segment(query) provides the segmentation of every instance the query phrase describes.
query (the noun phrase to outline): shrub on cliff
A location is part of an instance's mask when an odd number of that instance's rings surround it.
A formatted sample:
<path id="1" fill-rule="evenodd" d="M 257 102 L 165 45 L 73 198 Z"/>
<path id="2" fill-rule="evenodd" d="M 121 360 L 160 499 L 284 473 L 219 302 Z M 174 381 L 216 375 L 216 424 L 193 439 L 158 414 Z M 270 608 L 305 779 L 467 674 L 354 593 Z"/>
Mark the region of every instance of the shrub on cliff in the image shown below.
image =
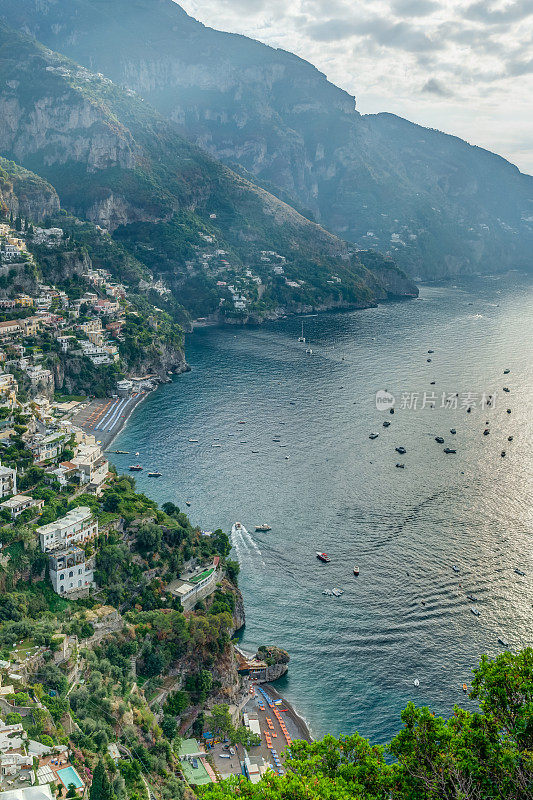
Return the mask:
<path id="1" fill-rule="evenodd" d="M 201 792 L 209 800 L 223 800 L 238 796 L 244 800 L 344 800 L 351 798 L 367 800 L 531 800 L 533 784 L 533 649 L 529 648 L 517 654 L 505 652 L 492 661 L 485 656 L 474 673 L 472 697 L 481 700 L 481 713 L 472 713 L 456 706 L 452 717 L 446 720 L 410 703 L 401 715 L 403 727 L 386 748 L 374 746 L 357 734 L 336 738 L 329 736 L 318 742 L 294 741 L 285 765 L 286 773 L 283 777 L 270 773 L 257 785 L 238 779 L 231 779 Z M 385 755 L 392 755 L 396 761 L 391 764 L 386 762 Z"/>

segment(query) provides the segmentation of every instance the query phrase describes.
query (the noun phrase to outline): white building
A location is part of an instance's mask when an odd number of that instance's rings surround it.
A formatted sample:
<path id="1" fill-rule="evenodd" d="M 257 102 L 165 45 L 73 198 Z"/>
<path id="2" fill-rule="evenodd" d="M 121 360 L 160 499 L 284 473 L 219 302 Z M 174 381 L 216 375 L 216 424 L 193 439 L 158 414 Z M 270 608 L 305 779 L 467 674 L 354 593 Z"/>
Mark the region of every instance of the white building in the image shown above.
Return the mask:
<path id="1" fill-rule="evenodd" d="M 81 485 L 82 484 L 92 484 L 97 487 L 106 481 L 109 470 L 109 462 L 102 453 L 101 449 L 97 444 L 88 445 L 80 446 L 75 457 L 71 459 L 70 463 L 76 466 Z"/>
<path id="2" fill-rule="evenodd" d="M 0 792 L 0 800 L 54 800 L 48 784 L 43 784 L 45 785 L 33 786 L 26 788 Z"/>
<path id="3" fill-rule="evenodd" d="M 16 483 L 17 473 L 16 469 L 9 468 L 0 464 L 0 498 L 10 496 L 17 493 L 17 481 Z"/>
<path id="4" fill-rule="evenodd" d="M 0 507 L 10 512 L 11 518 L 16 519 L 22 512 L 28 508 L 35 508 L 35 515 L 41 510 L 44 505 L 44 500 L 36 500 L 30 496 L 17 494 L 6 501 L 0 503 Z"/>
<path id="5" fill-rule="evenodd" d="M 85 592 L 94 585 L 93 563 L 92 559 L 87 559 L 83 550 L 77 547 L 70 547 L 51 554 L 49 558 L 49 565 L 50 577 L 54 590 L 59 594 L 68 594 Z"/>
<path id="6" fill-rule="evenodd" d="M 82 506 L 71 510 L 63 517 L 55 521 L 39 527 L 37 531 L 40 540 L 41 548 L 45 552 L 67 547 L 76 543 L 88 541 L 98 535 L 98 523 L 93 517 L 90 508 Z"/>

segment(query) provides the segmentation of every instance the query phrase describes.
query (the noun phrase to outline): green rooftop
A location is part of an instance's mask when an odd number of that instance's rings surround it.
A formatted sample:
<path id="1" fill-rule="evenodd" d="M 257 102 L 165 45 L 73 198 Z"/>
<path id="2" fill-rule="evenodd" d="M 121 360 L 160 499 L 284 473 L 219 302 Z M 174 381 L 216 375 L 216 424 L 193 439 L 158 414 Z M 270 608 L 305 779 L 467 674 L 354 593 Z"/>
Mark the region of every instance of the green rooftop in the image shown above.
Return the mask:
<path id="1" fill-rule="evenodd" d="M 198 785 L 207 785 L 212 783 L 211 779 L 208 774 L 203 764 L 200 760 L 197 760 L 198 768 L 194 769 L 188 761 L 183 760 L 180 765 L 183 773 L 189 784 Z"/>
<path id="2" fill-rule="evenodd" d="M 214 567 L 212 567 L 204 571 L 198 575 L 188 580 L 189 583 L 194 585 L 206 578 L 213 573 L 214 569 Z"/>
<path id="3" fill-rule="evenodd" d="M 181 742 L 178 754 L 180 758 L 181 757 L 189 755 L 200 752 L 200 748 L 197 740 L 193 738 L 188 738 L 190 739 L 185 739 Z"/>

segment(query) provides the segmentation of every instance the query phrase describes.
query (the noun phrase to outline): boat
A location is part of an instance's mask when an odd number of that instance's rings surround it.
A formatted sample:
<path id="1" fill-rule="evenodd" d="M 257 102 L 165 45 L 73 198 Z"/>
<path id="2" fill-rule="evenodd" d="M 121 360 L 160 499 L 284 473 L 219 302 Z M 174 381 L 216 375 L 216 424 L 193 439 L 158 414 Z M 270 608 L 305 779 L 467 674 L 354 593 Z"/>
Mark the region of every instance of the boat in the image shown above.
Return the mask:
<path id="1" fill-rule="evenodd" d="M 259 454 L 260 451 L 256 450 L 252 450 L 252 452 L 251 450 L 252 454 Z"/>
<path id="2" fill-rule="evenodd" d="M 511 390 L 507 387 L 503 387 L 503 391 L 507 393 L 511 392 L 509 391 Z"/>
<path id="3" fill-rule="evenodd" d="M 508 642 L 503 639 L 499 637 L 498 638 L 498 643 L 504 647 L 507 648 L 510 646 Z"/>
<path id="4" fill-rule="evenodd" d="M 223 446 L 220 444 L 212 444 L 213 449 L 214 448 L 219 448 Z"/>
<path id="5" fill-rule="evenodd" d="M 521 570 L 518 568 L 517 567 L 514 571 L 517 575 L 521 576 L 525 576 L 525 572 Z"/>
<path id="6" fill-rule="evenodd" d="M 420 684 L 420 682 L 418 678 L 417 678 L 413 681 L 413 685 L 418 688 Z"/>
<path id="7" fill-rule="evenodd" d="M 232 535 L 238 534 L 238 533 L 246 535 L 248 533 L 246 529 L 242 524 L 241 522 L 235 522 L 232 527 L 231 532 Z"/>
<path id="8" fill-rule="evenodd" d="M 335 587 L 335 588 L 332 589 L 332 594 L 337 597 L 340 597 L 343 593 L 344 595 L 344 590 L 340 589 Z"/>
<path id="9" fill-rule="evenodd" d="M 508 440 L 509 442 L 513 441 L 513 437 L 511 434 L 509 437 L 508 435 Z"/>
<path id="10" fill-rule="evenodd" d="M 198 443 L 199 441 L 199 440 L 195 438 L 191 438 L 187 441 L 189 441 L 189 443 Z"/>
<path id="11" fill-rule="evenodd" d="M 430 358 L 428 358 L 427 361 L 429 363 L 431 363 L 432 359 Z"/>
<path id="12" fill-rule="evenodd" d="M 137 465 L 130 465 L 129 468 L 130 471 L 142 471 L 143 469 L 143 467 L 139 464 L 135 464 Z"/>
<path id="13" fill-rule="evenodd" d="M 333 592 L 331 590 L 327 589 L 322 591 L 322 594 L 328 596 L 333 596 Z"/>
<path id="14" fill-rule="evenodd" d="M 440 444 L 444 443 L 444 438 L 440 436 L 436 436 L 438 437 L 435 437 L 435 441 Z"/>
<path id="15" fill-rule="evenodd" d="M 503 374 L 509 374 L 510 372 L 510 368 L 509 370 L 508 368 L 504 370 Z"/>
<path id="16" fill-rule="evenodd" d="M 327 553 L 323 552 L 316 551 L 316 555 L 318 559 L 325 563 L 329 563 L 331 560 Z"/>
<path id="17" fill-rule="evenodd" d="M 426 352 L 428 352 L 428 354 L 433 354 L 434 352 L 434 350 L 430 349 Z"/>
<path id="18" fill-rule="evenodd" d="M 117 454 L 129 454 L 130 452 L 131 451 L 119 450 L 115 450 L 117 451 L 113 451 Z"/>
<path id="19" fill-rule="evenodd" d="M 396 463 L 396 468 L 400 468 L 403 469 L 405 468 L 405 464 L 403 463 Z"/>
<path id="20" fill-rule="evenodd" d="M 468 692 L 468 688 L 466 683 L 463 683 L 462 688 L 463 688 L 463 692 L 466 693 Z"/>
<path id="21" fill-rule="evenodd" d="M 400 454 L 405 454 L 406 452 L 406 448 L 402 446 L 395 448 L 396 452 L 397 452 Z"/>
<path id="22" fill-rule="evenodd" d="M 375 433 L 371 433 L 369 436 L 369 439 L 373 440 L 377 438 L 379 434 Z"/>
<path id="23" fill-rule="evenodd" d="M 359 574 L 359 568 L 356 564 L 353 568 L 353 574 L 356 576 L 360 575 Z"/>
<path id="24" fill-rule="evenodd" d="M 502 451 L 501 452 L 501 457 L 505 457 L 506 455 L 506 451 L 504 450 Z"/>
<path id="25" fill-rule="evenodd" d="M 389 423 L 391 422 L 386 420 L 386 421 L 383 422 L 383 427 L 387 428 L 388 427 L 389 427 L 391 423 Z"/>
<path id="26" fill-rule="evenodd" d="M 456 433 L 456 429 L 455 428 L 451 428 L 453 429 L 450 429 L 450 433 L 453 435 L 457 434 Z"/>
<path id="27" fill-rule="evenodd" d="M 286 457 L 285 455 L 285 460 L 289 460 L 290 458 L 291 457 L 287 455 Z"/>
<path id="28" fill-rule="evenodd" d="M 271 530 L 271 526 L 270 526 L 266 524 L 260 524 L 255 526 L 255 531 L 260 532 L 267 532 Z"/>
<path id="29" fill-rule="evenodd" d="M 313 350 L 311 348 L 307 348 L 305 351 L 306 354 L 312 354 L 313 352 Z"/>
<path id="30" fill-rule="evenodd" d="M 471 609 L 471 613 L 478 617 L 480 616 L 480 612 L 476 607 L 472 607 Z"/>
<path id="31" fill-rule="evenodd" d="M 191 506 L 191 502 L 189 501 L 185 501 L 186 506 L 190 507 Z"/>
<path id="32" fill-rule="evenodd" d="M 484 428 L 483 435 L 485 435 L 486 436 L 490 434 L 490 432 L 488 428 L 486 428 L 485 430 Z"/>
<path id="33" fill-rule="evenodd" d="M 303 343 L 305 343 L 306 340 L 304 334 L 304 325 L 302 321 L 302 327 L 301 336 L 298 338 L 298 342 Z"/>
<path id="34" fill-rule="evenodd" d="M 472 602 L 476 602 L 477 601 L 477 597 L 471 594 L 468 594 L 466 598 Z"/>
<path id="35" fill-rule="evenodd" d="M 445 448 L 444 449 L 444 453 L 449 454 L 456 454 L 456 450 L 448 447 L 447 447 Z"/>
<path id="36" fill-rule="evenodd" d="M 511 414 L 512 412 L 510 408 L 507 409 L 507 414 Z"/>
<path id="37" fill-rule="evenodd" d="M 244 421 L 238 421 L 237 424 L 242 425 L 246 424 L 246 422 Z"/>
<path id="38" fill-rule="evenodd" d="M 162 475 L 162 473 L 158 471 L 152 471 L 147 473 L 148 475 L 148 477 L 161 477 Z"/>
<path id="39" fill-rule="evenodd" d="M 458 573 L 460 572 L 460 568 L 456 565 L 453 565 L 452 568 L 454 572 Z"/>

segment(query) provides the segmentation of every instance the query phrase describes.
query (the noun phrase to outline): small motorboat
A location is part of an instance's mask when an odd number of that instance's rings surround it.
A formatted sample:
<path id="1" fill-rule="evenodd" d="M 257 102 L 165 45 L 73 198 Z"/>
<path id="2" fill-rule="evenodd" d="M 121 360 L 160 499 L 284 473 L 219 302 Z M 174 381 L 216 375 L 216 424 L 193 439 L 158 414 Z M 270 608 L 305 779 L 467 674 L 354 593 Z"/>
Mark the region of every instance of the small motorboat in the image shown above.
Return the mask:
<path id="1" fill-rule="evenodd" d="M 139 464 L 135 464 L 137 465 L 130 465 L 129 468 L 130 471 L 142 471 L 143 469 L 143 467 Z"/>
<path id="2" fill-rule="evenodd" d="M 287 455 L 286 457 L 285 455 L 285 460 L 289 460 L 290 458 L 291 457 Z"/>
<path id="3" fill-rule="evenodd" d="M 507 414 L 511 414 L 512 412 L 512 411 L 509 407 L 507 410 Z"/>
<path id="4" fill-rule="evenodd" d="M 383 427 L 387 428 L 388 427 L 389 427 L 391 423 L 389 423 L 391 422 L 386 420 L 386 421 L 383 422 Z"/>
<path id="5" fill-rule="evenodd" d="M 476 602 L 477 601 L 477 597 L 471 594 L 468 594 L 466 598 L 472 602 Z"/>
<path id="6" fill-rule="evenodd" d="M 444 442 L 444 438 L 440 436 L 436 436 L 438 437 L 435 437 L 435 441 L 440 444 L 443 444 Z"/>
<path id="7" fill-rule="evenodd" d="M 514 571 L 517 575 L 521 576 L 525 576 L 525 572 L 518 568 L 517 567 Z"/>
<path id="8" fill-rule="evenodd" d="M 141 454 L 139 452 L 135 452 L 135 456 L 137 457 Z"/>
<path id="9" fill-rule="evenodd" d="M 431 381 L 430 384 L 431 385 L 435 385 L 436 382 L 435 381 Z"/>
<path id="10" fill-rule="evenodd" d="M 445 448 L 444 449 L 444 453 L 449 454 L 456 454 L 456 449 L 452 449 L 452 448 L 447 447 Z"/>
<path id="11" fill-rule="evenodd" d="M 116 450 L 115 453 L 118 454 L 129 454 L 130 451 L 120 450 Z"/>
<path id="12" fill-rule="evenodd" d="M 508 368 L 506 368 L 503 372 L 503 374 L 508 374 L 510 373 L 510 369 Z"/>
<path id="13" fill-rule="evenodd" d="M 506 648 L 509 648 L 509 643 L 502 638 L 498 636 L 498 640 L 497 640 L 499 644 Z"/>
<path id="14" fill-rule="evenodd" d="M 161 477 L 162 475 L 162 473 L 158 471 L 152 471 L 147 473 L 148 475 L 148 477 Z"/>
<path id="15" fill-rule="evenodd" d="M 327 589 L 322 591 L 322 595 L 329 596 L 333 596 L 333 592 L 331 590 Z"/>
<path id="16" fill-rule="evenodd" d="M 486 436 L 490 434 L 490 431 L 487 427 L 485 430 L 484 428 L 483 435 Z"/>
<path id="17" fill-rule="evenodd" d="M 216 443 L 212 444 L 212 447 L 215 448 L 221 448 L 222 446 L 222 445 L 218 443 Z"/>
<path id="18" fill-rule="evenodd" d="M 460 568 L 456 565 L 453 565 L 452 568 L 454 572 L 458 573 L 460 572 Z"/>
<path id="19" fill-rule="evenodd" d="M 353 574 L 356 576 L 360 575 L 359 574 L 359 568 L 356 564 L 353 568 Z"/>
<path id="20" fill-rule="evenodd" d="M 404 469 L 405 468 L 405 464 L 403 463 L 396 463 L 395 467 L 398 468 Z"/>
<path id="21" fill-rule="evenodd" d="M 252 452 L 251 450 L 252 454 L 259 454 L 260 451 L 256 450 L 252 450 Z"/>
<path id="22" fill-rule="evenodd" d="M 340 597 L 343 593 L 344 595 L 344 590 L 335 587 L 335 588 L 332 589 L 332 594 L 337 597 Z"/>
<path id="23" fill-rule="evenodd" d="M 249 534 L 248 533 L 246 529 L 241 522 L 235 522 L 232 527 L 231 532 L 232 536 L 239 533 L 245 535 Z"/>
<path id="24" fill-rule="evenodd" d="M 418 678 L 417 678 L 413 681 L 413 685 L 418 688 L 420 684 L 420 682 Z"/>
<path id="25" fill-rule="evenodd" d="M 453 435 L 457 434 L 456 433 L 456 429 L 455 428 L 451 428 L 453 429 L 450 429 L 450 433 Z"/>
<path id="26" fill-rule="evenodd" d="M 390 408 L 389 411 L 390 414 L 394 414 L 395 412 L 394 408 Z"/>
<path id="27" fill-rule="evenodd" d="M 501 457 L 505 457 L 506 456 L 506 452 L 507 451 L 503 450 L 501 452 Z"/>
<path id="28" fill-rule="evenodd" d="M 190 507 L 191 506 L 191 502 L 189 501 L 185 501 L 186 506 Z"/>
<path id="29" fill-rule="evenodd" d="M 316 551 L 316 555 L 318 559 L 325 563 L 329 563 L 331 560 L 327 553 L 323 552 Z"/>
<path id="30" fill-rule="evenodd" d="M 369 439 L 373 440 L 377 438 L 379 434 L 375 433 L 371 433 L 369 436 Z"/>
<path id="31" fill-rule="evenodd" d="M 246 422 L 241 420 L 242 421 L 238 421 L 237 423 L 238 425 L 242 425 L 246 424 Z"/>
<path id="32" fill-rule="evenodd" d="M 189 441 L 189 443 L 198 443 L 199 441 L 199 440 L 195 438 L 191 438 L 187 441 Z"/>
<path id="33" fill-rule="evenodd" d="M 428 358 L 427 361 L 429 363 L 431 363 L 432 359 L 430 358 Z"/>
<path id="34" fill-rule="evenodd" d="M 509 442 L 513 441 L 513 437 L 511 434 L 509 437 L 508 435 L 508 440 Z"/>
<path id="35" fill-rule="evenodd" d="M 462 688 L 464 693 L 466 694 L 468 692 L 468 688 L 466 683 L 463 683 Z"/>
<path id="36" fill-rule="evenodd" d="M 426 352 L 428 352 L 428 354 L 433 354 L 434 352 L 434 350 L 430 349 Z"/>
<path id="37" fill-rule="evenodd" d="M 507 387 L 503 387 L 503 391 L 507 393 L 511 392 L 509 391 L 511 390 Z"/>
<path id="38" fill-rule="evenodd" d="M 481 612 L 475 607 L 472 607 L 471 609 L 471 613 L 475 615 L 477 617 L 479 617 Z"/>
<path id="39" fill-rule="evenodd" d="M 407 452 L 405 447 L 401 446 L 395 448 L 396 452 L 397 452 L 400 454 L 404 454 Z"/>
<path id="40" fill-rule="evenodd" d="M 467 409 L 467 413 L 471 413 L 471 407 L 468 407 Z"/>
<path id="41" fill-rule="evenodd" d="M 258 532 L 267 532 L 271 530 L 271 526 L 267 524 L 260 524 L 255 526 L 255 531 Z"/>

